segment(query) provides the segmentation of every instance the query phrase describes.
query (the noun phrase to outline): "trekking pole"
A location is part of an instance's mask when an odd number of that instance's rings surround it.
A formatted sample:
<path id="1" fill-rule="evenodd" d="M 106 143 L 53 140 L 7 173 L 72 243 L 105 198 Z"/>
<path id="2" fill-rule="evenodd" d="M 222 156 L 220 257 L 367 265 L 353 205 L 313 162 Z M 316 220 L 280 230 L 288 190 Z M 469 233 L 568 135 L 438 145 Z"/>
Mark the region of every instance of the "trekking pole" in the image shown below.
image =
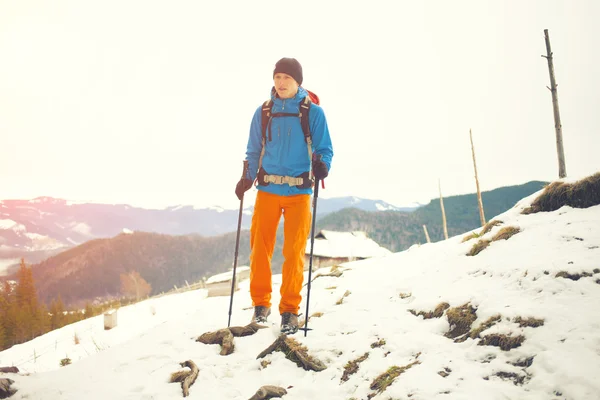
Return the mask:
<path id="1" fill-rule="evenodd" d="M 313 257 L 314 243 L 315 229 L 317 209 L 317 203 L 319 187 L 319 179 L 315 179 L 315 185 L 313 201 L 313 211 L 311 231 L 311 241 L 309 263 L 309 269 L 307 289 L 306 314 L 305 312 L 305 326 L 301 329 L 304 330 L 304 335 L 306 338 L 308 330 L 309 310 L 310 297 L 311 283 L 312 269 Z M 321 155 L 317 156 L 320 159 Z"/>
<path id="2" fill-rule="evenodd" d="M 242 192 L 242 196 L 240 200 L 240 206 L 239 210 L 237 231 L 234 258 L 233 274 L 232 281 L 230 301 L 228 323 L 228 329 L 230 326 L 232 312 L 232 308 L 234 292 L 236 280 L 236 270 L 238 257 L 239 243 L 241 227 L 244 194 Z M 248 166 L 248 160 L 244 160 L 243 166 L 243 170 L 242 179 L 247 178 Z"/>

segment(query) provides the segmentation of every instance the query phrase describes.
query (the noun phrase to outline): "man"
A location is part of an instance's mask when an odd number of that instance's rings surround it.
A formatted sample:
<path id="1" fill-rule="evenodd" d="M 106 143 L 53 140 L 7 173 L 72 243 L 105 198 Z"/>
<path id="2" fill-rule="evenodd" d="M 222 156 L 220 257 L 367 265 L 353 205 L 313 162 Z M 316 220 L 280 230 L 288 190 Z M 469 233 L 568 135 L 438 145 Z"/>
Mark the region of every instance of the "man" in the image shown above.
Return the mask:
<path id="1" fill-rule="evenodd" d="M 273 73 L 274 86 L 271 91 L 271 108 L 266 120 L 262 122 L 264 105 L 257 109 L 252 120 L 246 154 L 249 166 L 248 174 L 237 183 L 236 194 L 240 200 L 256 179 L 258 189 L 251 226 L 250 289 L 254 310 L 253 322 L 265 323 L 271 311 L 271 260 L 275 245 L 277 229 L 282 213 L 284 217 L 284 234 L 281 297 L 279 312 L 281 316 L 281 333 L 292 334 L 298 331 L 298 313 L 301 299 L 306 241 L 311 228 L 311 197 L 314 178 L 321 180 L 328 175 L 333 154 L 332 145 L 324 113 L 320 105 L 305 103 L 309 92 L 302 87 L 303 77 L 301 64 L 295 58 L 283 58 L 276 63 Z M 299 116 L 301 111 L 308 112 L 310 135 L 306 139 Z"/>

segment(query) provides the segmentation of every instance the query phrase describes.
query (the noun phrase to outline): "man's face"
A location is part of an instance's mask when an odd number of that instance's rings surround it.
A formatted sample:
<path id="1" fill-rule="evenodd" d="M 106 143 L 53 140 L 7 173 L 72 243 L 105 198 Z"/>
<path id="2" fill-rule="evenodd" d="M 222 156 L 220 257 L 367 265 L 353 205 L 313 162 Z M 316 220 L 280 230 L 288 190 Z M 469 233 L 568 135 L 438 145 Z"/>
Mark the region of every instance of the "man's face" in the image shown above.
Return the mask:
<path id="1" fill-rule="evenodd" d="M 273 78 L 274 80 L 274 86 L 277 93 L 279 97 L 283 99 L 287 99 L 291 98 L 295 96 L 298 90 L 299 85 L 297 83 L 290 75 L 283 73 L 276 73 Z"/>

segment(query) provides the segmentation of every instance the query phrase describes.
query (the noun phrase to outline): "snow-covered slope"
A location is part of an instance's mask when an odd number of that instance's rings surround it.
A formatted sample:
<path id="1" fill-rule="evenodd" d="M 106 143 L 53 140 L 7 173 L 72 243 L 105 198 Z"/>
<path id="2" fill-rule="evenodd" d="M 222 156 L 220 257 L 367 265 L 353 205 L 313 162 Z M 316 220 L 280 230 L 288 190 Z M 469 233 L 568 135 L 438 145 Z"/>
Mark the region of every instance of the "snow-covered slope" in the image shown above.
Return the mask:
<path id="1" fill-rule="evenodd" d="M 467 234 L 434 244 L 428 244 L 382 258 L 343 264 L 341 277 L 317 277 L 312 284 L 310 314 L 323 313 L 310 319 L 308 337 L 299 332 L 293 337 L 307 347 L 310 355 L 322 361 L 328 368 L 321 372 L 303 371 L 278 351 L 259 361 L 256 356 L 277 338 L 278 316 L 270 316 L 276 325 L 250 336 L 235 338 L 235 352 L 227 357 L 219 355 L 220 345 L 207 345 L 194 341 L 200 334 L 227 327 L 229 297 L 206 298 L 203 290 L 157 298 L 118 310 L 118 327 L 104 332 L 102 316 L 76 323 L 0 353 L 0 366 L 16 365 L 22 373 L 10 376 L 19 391 L 14 398 L 43 399 L 179 399 L 183 396 L 179 384 L 169 382 L 170 374 L 181 369 L 178 363 L 192 359 L 201 370 L 190 392 L 189 399 L 249 399 L 262 385 L 277 385 L 288 389 L 284 399 L 443 399 L 599 399 L 600 393 L 600 314 L 600 206 L 583 209 L 562 208 L 554 212 L 523 215 L 519 212 L 533 200 L 533 195 L 495 219 L 503 222 L 484 236 L 461 242 Z M 433 310 L 445 301 L 451 309 L 468 304 L 477 312 L 471 328 L 500 315 L 491 328 L 454 339 L 444 336 L 452 329 L 447 309 L 439 319 L 413 315 Z M 234 297 L 232 326 L 248 324 L 252 313 L 246 280 Z M 465 255 L 479 239 L 490 239 L 508 225 L 521 230 L 507 240 L 496 240 L 476 256 Z M 407 368 L 381 394 L 371 387 L 374 380 L 394 366 Z M 523 337 L 520 346 L 506 350 L 482 343 L 500 339 L 503 334 L 507 340 Z M 346 365 L 369 353 L 347 381 L 341 381 Z M 273 302 L 276 310 L 281 276 L 274 276 Z M 68 356 L 73 364 L 60 368 L 59 361 Z"/>

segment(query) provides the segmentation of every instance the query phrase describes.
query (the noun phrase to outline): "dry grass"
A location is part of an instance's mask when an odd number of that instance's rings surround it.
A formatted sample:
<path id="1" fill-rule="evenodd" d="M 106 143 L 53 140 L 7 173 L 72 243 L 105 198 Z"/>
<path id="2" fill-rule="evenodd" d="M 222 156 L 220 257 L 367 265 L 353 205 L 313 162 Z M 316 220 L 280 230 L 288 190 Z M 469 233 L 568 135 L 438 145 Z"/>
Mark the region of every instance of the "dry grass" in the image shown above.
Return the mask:
<path id="1" fill-rule="evenodd" d="M 477 319 L 476 310 L 468 303 L 458 307 L 450 308 L 446 313 L 450 327 L 450 331 L 445 334 L 446 337 L 453 339 L 470 332 L 472 323 Z"/>
<path id="2" fill-rule="evenodd" d="M 383 392 L 393 383 L 396 378 L 406 371 L 416 365 L 421 363 L 419 361 L 415 361 L 403 367 L 393 366 L 389 368 L 386 372 L 380 375 L 370 384 L 370 389 L 377 391 L 368 396 L 369 399 Z"/>
<path id="3" fill-rule="evenodd" d="M 569 280 L 577 281 L 583 277 L 591 277 L 592 275 L 593 274 L 587 272 L 583 272 L 580 274 L 571 274 L 565 271 L 559 271 L 555 276 L 555 277 L 559 278 L 571 279 Z"/>
<path id="4" fill-rule="evenodd" d="M 322 317 L 324 314 L 321 312 L 315 312 L 310 316 L 309 320 L 313 318 L 313 317 L 318 318 Z M 299 323 L 299 327 L 302 328 L 305 326 L 306 322 L 307 321 L 303 318 L 302 318 Z"/>
<path id="5" fill-rule="evenodd" d="M 412 293 L 400 293 L 399 296 L 401 299 L 405 299 L 411 297 L 412 295 Z"/>
<path id="6" fill-rule="evenodd" d="M 347 290 L 344 294 L 336 303 L 336 305 L 341 305 L 343 302 L 344 298 L 350 295 L 351 293 L 351 292 Z"/>
<path id="7" fill-rule="evenodd" d="M 475 329 L 471 330 L 468 334 L 460 337 L 454 341 L 458 342 L 464 342 L 468 338 L 475 339 L 480 338 L 480 334 L 494 325 L 501 320 L 500 314 L 493 316 L 481 324 Z"/>
<path id="8" fill-rule="evenodd" d="M 409 310 L 413 315 L 417 316 L 421 316 L 425 319 L 439 318 L 443 316 L 444 311 L 450 307 L 449 303 L 444 302 L 437 305 L 434 311 L 421 311 L 417 312 L 414 310 Z"/>
<path id="9" fill-rule="evenodd" d="M 479 240 L 476 244 L 475 243 L 469 252 L 468 251 L 467 256 L 474 256 L 478 254 L 482 251 L 487 247 L 488 247 L 491 242 L 492 241 L 485 239 L 481 239 L 483 240 Z"/>
<path id="10" fill-rule="evenodd" d="M 514 322 L 519 324 L 520 327 L 534 327 L 532 328 L 543 326 L 545 321 L 544 319 L 537 319 L 532 317 L 525 319 L 524 319 L 520 317 L 515 317 Z"/>
<path id="11" fill-rule="evenodd" d="M 340 382 L 344 382 L 348 381 L 349 377 L 358 371 L 359 367 L 359 364 L 366 360 L 369 356 L 369 354 L 367 351 L 364 355 L 354 360 L 347 363 L 344 367 L 344 371 L 343 375 Z"/>
<path id="12" fill-rule="evenodd" d="M 478 345 L 493 346 L 499 347 L 502 351 L 508 351 L 514 348 L 520 347 L 523 342 L 525 341 L 525 337 L 521 335 L 515 336 L 510 336 L 502 334 L 491 334 L 491 335 L 484 336 Z"/>
<path id="13" fill-rule="evenodd" d="M 284 340 L 288 347 L 290 351 L 289 352 L 283 351 L 287 358 L 302 367 L 307 371 L 309 366 L 313 370 L 318 372 L 325 369 L 326 367 L 321 361 L 309 355 L 307 347 L 303 346 L 297 341 L 290 337 L 286 337 Z M 304 364 L 308 363 L 308 365 Z"/>
<path id="14" fill-rule="evenodd" d="M 474 238 L 476 238 L 480 237 L 480 234 L 476 233 L 477 232 L 472 232 L 472 233 L 464 237 L 463 238 L 461 242 L 462 243 L 466 242 Z"/>
<path id="15" fill-rule="evenodd" d="M 575 208 L 586 208 L 600 204 L 600 172 L 595 174 L 574 183 L 554 182 L 547 186 L 542 194 L 532 203 L 531 207 L 523 210 L 522 214 L 528 214 L 540 212 L 548 212 L 557 210 L 566 205 Z"/>
<path id="16" fill-rule="evenodd" d="M 513 372 L 510 372 L 500 371 L 493 374 L 493 375 L 498 377 L 502 379 L 503 380 L 509 380 L 513 382 L 515 386 L 522 386 L 525 382 L 529 380 L 527 375 L 520 375 Z"/>
<path id="17" fill-rule="evenodd" d="M 514 235 L 520 232 L 520 228 L 511 226 L 506 226 L 508 227 L 503 227 L 492 239 L 492 241 L 505 240 L 507 240 Z"/>
<path id="18" fill-rule="evenodd" d="M 499 220 L 491 220 L 493 221 L 489 221 L 483 228 L 479 235 L 480 236 L 482 236 L 490 232 L 494 226 L 496 226 L 502 224 L 503 222 Z"/>
<path id="19" fill-rule="evenodd" d="M 386 344 L 386 340 L 385 339 L 381 339 L 376 342 L 375 342 L 370 345 L 372 349 L 376 348 L 381 347 Z"/>
<path id="20" fill-rule="evenodd" d="M 76 345 L 80 344 L 80 339 L 76 332 L 74 334 L 73 341 L 74 339 L 74 344 Z"/>
<path id="21" fill-rule="evenodd" d="M 66 357 L 60 360 L 60 366 L 64 366 L 72 364 L 71 363 L 71 359 L 67 357 Z"/>

